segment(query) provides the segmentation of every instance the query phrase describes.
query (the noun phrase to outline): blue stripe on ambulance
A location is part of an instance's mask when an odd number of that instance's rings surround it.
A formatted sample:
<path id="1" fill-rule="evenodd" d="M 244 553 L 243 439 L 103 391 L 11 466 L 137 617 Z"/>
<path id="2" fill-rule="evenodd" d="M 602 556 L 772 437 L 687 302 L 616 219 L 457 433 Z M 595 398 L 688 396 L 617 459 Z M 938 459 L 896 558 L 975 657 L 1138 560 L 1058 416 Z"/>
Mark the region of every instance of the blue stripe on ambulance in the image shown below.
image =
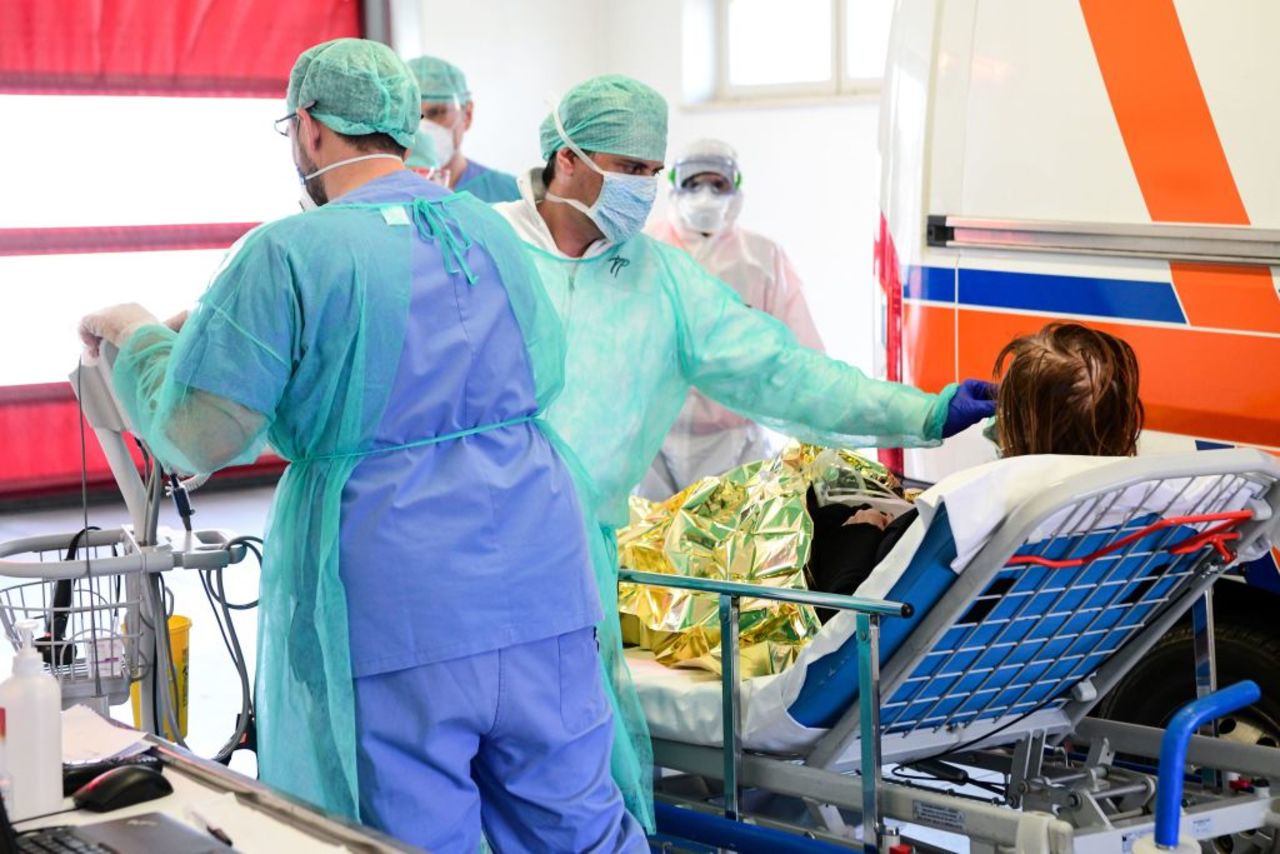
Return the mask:
<path id="1" fill-rule="evenodd" d="M 958 303 L 962 306 L 1022 310 L 1067 315 L 1161 322 L 1186 325 L 1187 321 L 1171 283 L 1135 280 L 975 269 L 958 270 L 959 291 L 957 296 L 955 269 L 939 267 L 914 267 L 909 269 L 903 286 L 905 298 L 940 303 Z"/>

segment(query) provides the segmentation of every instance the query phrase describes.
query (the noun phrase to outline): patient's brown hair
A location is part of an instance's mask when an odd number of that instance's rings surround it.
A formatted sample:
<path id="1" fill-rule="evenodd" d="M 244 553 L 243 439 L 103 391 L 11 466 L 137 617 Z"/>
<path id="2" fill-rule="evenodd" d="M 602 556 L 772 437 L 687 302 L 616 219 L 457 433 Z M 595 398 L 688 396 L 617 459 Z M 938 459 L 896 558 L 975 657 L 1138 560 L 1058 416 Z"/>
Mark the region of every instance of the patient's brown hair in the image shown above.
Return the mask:
<path id="1" fill-rule="evenodd" d="M 1051 323 L 1039 332 L 1013 340 L 1001 351 L 995 362 L 995 376 L 1001 377 L 997 405 L 997 432 L 1002 453 L 1005 457 L 1029 454 L 1066 454 L 1116 456 L 1134 456 L 1145 413 L 1138 395 L 1139 372 L 1136 354 L 1126 342 L 1109 334 L 1074 323 Z"/>

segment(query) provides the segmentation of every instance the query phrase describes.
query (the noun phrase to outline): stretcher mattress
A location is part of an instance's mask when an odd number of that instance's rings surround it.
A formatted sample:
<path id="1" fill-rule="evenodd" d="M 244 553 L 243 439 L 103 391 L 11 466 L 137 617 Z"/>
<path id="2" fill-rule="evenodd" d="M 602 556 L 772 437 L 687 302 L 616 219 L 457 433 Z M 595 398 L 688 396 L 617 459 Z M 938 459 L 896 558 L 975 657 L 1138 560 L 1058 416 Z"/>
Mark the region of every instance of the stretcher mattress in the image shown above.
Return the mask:
<path id="1" fill-rule="evenodd" d="M 1170 534 L 1161 531 L 1139 542 L 1132 557 L 1096 561 L 1074 569 L 1017 568 L 999 571 L 973 605 L 927 654 L 904 683 L 882 701 L 882 726 L 889 732 L 904 732 L 1026 710 L 1059 694 L 1111 654 L 1190 571 L 1192 557 L 1154 562 L 1141 549 Z M 1078 473 L 1118 462 L 1113 458 L 1034 456 L 998 461 L 951 476 L 923 494 L 916 503 L 921 515 L 856 594 L 911 603 L 914 616 L 883 620 L 881 639 L 882 665 L 899 649 L 1015 507 Z M 788 671 L 742 681 L 742 736 L 745 749 L 780 754 L 804 754 L 856 699 L 857 676 L 853 613 L 841 613 L 827 623 Z M 1130 488 L 1088 514 L 1058 513 L 1039 527 L 1028 543 L 1042 543 L 1055 534 L 1052 551 L 1083 555 L 1113 540 L 1120 525 L 1128 532 L 1165 516 L 1201 512 L 1210 501 L 1216 509 L 1242 509 L 1259 488 L 1241 479 L 1224 492 L 1221 478 L 1209 477 L 1169 480 Z M 719 747 L 722 739 L 720 678 L 704 671 L 666 668 L 644 651 L 629 650 L 627 656 L 653 738 Z"/>

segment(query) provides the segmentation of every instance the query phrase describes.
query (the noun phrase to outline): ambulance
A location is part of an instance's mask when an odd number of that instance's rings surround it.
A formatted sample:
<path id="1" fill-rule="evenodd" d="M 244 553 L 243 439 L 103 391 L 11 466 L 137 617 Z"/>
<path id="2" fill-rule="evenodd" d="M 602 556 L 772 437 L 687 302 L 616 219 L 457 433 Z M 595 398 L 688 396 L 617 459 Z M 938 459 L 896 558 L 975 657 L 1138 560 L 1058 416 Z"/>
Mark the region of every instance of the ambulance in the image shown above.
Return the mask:
<path id="1" fill-rule="evenodd" d="M 995 356 L 1006 342 L 1056 319 L 1099 327 L 1128 341 L 1138 353 L 1146 418 L 1142 454 L 1247 445 L 1280 454 L 1280 4 L 1275 0 L 898 0 L 881 105 L 881 219 L 876 243 L 878 375 L 933 391 L 965 377 L 991 377 Z M 1264 688 L 1262 702 L 1223 724 L 1224 737 L 1276 746 L 1280 733 L 1280 552 L 1246 567 L 1216 588 L 1213 606 L 1219 683 L 1252 677 Z M 1138 670 L 1100 705 L 1100 714 L 1159 725 L 1181 702 L 1194 696 L 1192 626 L 1171 630 Z M 885 463 L 927 483 L 995 455 L 976 427 L 936 450 L 884 452 Z"/>

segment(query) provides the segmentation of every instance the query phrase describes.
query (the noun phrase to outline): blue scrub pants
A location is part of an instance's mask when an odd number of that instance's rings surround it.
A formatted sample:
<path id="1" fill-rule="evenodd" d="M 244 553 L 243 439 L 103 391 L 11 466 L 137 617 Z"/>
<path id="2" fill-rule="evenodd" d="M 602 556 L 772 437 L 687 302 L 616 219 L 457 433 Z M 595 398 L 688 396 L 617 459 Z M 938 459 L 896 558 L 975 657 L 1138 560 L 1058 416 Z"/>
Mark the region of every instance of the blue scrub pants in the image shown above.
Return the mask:
<path id="1" fill-rule="evenodd" d="M 649 852 L 643 831 L 627 811 L 610 773 L 613 720 L 604 689 L 594 630 L 589 628 L 492 652 L 355 679 L 359 791 L 362 819 L 393 836 L 433 852 L 476 854 L 482 831 L 496 852 Z"/>

